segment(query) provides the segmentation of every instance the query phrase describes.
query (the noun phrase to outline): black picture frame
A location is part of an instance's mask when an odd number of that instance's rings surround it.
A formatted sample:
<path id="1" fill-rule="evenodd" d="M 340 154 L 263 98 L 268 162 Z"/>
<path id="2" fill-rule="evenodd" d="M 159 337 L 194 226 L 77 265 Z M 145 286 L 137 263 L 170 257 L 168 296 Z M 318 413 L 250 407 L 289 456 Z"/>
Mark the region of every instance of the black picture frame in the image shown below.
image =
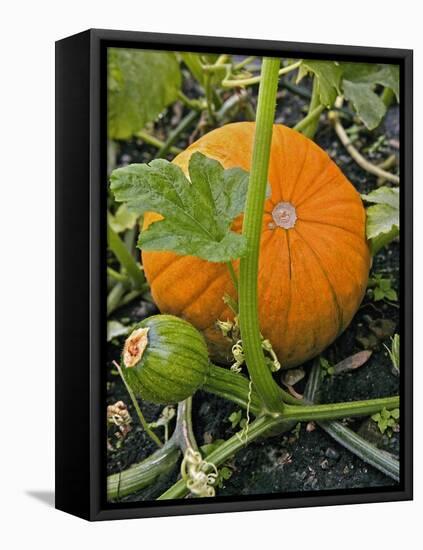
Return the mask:
<path id="1" fill-rule="evenodd" d="M 412 171 L 413 131 L 412 124 L 413 54 L 411 50 L 316 44 L 103 30 L 92 29 L 56 42 L 56 508 L 89 520 L 100 520 L 190 514 L 408 500 L 412 499 L 412 333 Z M 106 49 L 111 46 L 132 47 L 145 49 L 265 55 L 370 62 L 395 63 L 400 65 L 401 222 L 401 482 L 398 489 L 369 489 L 344 492 L 330 491 L 293 495 L 151 502 L 123 505 L 106 504 L 105 495 L 105 456 L 106 427 L 104 407 L 104 361 L 106 334 L 105 290 L 106 216 Z"/>

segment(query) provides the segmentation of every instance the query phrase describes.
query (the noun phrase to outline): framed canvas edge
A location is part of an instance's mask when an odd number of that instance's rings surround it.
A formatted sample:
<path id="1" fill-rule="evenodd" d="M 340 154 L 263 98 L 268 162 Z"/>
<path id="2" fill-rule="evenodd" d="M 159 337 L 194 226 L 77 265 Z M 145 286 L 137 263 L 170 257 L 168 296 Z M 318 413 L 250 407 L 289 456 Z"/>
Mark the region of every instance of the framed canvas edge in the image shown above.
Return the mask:
<path id="1" fill-rule="evenodd" d="M 412 94 L 413 50 L 400 49 L 297 43 L 248 39 L 226 38 L 93 29 L 88 31 L 90 38 L 90 87 L 89 106 L 90 158 L 86 183 L 90 188 L 89 251 L 90 334 L 89 411 L 89 473 L 89 513 L 75 514 L 92 521 L 129 518 L 260 510 L 409 500 L 413 498 L 412 481 L 412 275 Z M 378 492 L 367 490 L 359 493 L 333 494 L 329 492 L 317 495 L 312 493 L 291 497 L 269 495 L 266 499 L 233 500 L 189 503 L 183 502 L 160 503 L 160 506 L 141 503 L 136 507 L 109 508 L 104 506 L 101 487 L 105 485 L 104 469 L 100 467 L 105 439 L 100 387 L 101 375 L 102 320 L 106 314 L 102 290 L 105 283 L 105 275 L 101 273 L 102 257 L 106 246 L 105 223 L 102 231 L 102 214 L 105 215 L 105 208 L 97 208 L 101 201 L 101 183 L 105 181 L 105 163 L 103 157 L 106 121 L 102 115 L 106 91 L 102 84 L 101 63 L 102 49 L 110 44 L 131 47 L 158 49 L 186 49 L 192 51 L 199 48 L 204 51 L 223 50 L 239 51 L 243 53 L 256 52 L 281 55 L 292 53 L 305 54 L 309 57 L 339 57 L 362 61 L 399 63 L 402 69 L 401 108 L 401 166 L 403 197 L 401 203 L 402 256 L 404 279 L 408 284 L 400 290 L 405 314 L 402 329 L 402 396 L 401 405 L 403 444 L 401 465 L 403 485 L 401 490 Z"/>

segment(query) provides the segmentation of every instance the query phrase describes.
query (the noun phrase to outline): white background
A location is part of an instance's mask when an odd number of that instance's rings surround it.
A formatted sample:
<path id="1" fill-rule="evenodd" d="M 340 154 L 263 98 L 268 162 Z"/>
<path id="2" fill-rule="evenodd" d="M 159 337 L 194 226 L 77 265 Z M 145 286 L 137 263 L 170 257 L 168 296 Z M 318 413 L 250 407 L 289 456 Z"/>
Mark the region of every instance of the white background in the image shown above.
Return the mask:
<path id="1" fill-rule="evenodd" d="M 3 341 L 0 354 L 1 380 L 0 524 L 0 535 L 9 548 L 127 548 L 210 548 L 215 547 L 244 549 L 271 545 L 278 548 L 342 549 L 379 547 L 397 549 L 412 537 L 421 543 L 422 499 L 422 406 L 418 395 L 422 388 L 422 359 L 420 330 L 422 299 L 421 272 L 416 274 L 416 330 L 415 369 L 416 405 L 415 502 L 142 520 L 90 524 L 57 511 L 34 495 L 50 500 L 53 487 L 54 447 L 53 433 L 54 347 L 53 333 L 54 301 L 54 40 L 92 27 L 332 43 L 409 48 L 415 49 L 415 140 L 416 268 L 420 267 L 419 245 L 423 235 L 420 208 L 423 200 L 422 161 L 422 19 L 418 1 L 302 1 L 262 0 L 257 2 L 209 0 L 184 1 L 128 0 L 18 1 L 2 2 L 0 17 L 0 144 L 1 236 L 0 333 Z"/>

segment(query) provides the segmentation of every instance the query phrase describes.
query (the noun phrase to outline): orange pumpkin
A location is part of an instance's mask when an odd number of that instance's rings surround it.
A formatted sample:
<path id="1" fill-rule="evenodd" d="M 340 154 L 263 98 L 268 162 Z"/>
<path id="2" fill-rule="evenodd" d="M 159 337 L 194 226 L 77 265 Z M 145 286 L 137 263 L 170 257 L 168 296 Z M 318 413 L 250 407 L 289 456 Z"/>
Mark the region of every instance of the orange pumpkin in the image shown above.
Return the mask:
<path id="1" fill-rule="evenodd" d="M 357 310 L 365 292 L 370 264 L 370 256 L 365 234 L 365 212 L 359 194 L 328 155 L 311 140 L 299 133 L 282 125 L 274 125 L 268 178 L 271 188 L 271 196 L 266 202 L 262 229 L 258 285 L 259 293 L 259 315 L 262 334 L 270 340 L 283 368 L 293 367 L 319 354 L 347 328 Z M 167 252 L 143 252 L 143 265 L 155 301 L 162 312 L 179 316 L 191 322 L 204 333 L 212 356 L 219 360 L 231 360 L 230 345 L 216 326 L 216 320 L 232 319 L 233 315 L 222 299 L 225 293 L 234 296 L 234 288 L 225 265 Z M 217 160 L 226 168 L 237 167 L 250 170 L 255 123 L 244 122 L 230 124 L 206 134 L 173 160 L 187 174 L 190 155 L 197 151 Z M 161 218 L 156 213 L 147 213 L 144 222 L 145 227 Z M 242 215 L 234 221 L 233 230 L 241 231 Z M 233 266 L 238 273 L 239 260 Z"/>

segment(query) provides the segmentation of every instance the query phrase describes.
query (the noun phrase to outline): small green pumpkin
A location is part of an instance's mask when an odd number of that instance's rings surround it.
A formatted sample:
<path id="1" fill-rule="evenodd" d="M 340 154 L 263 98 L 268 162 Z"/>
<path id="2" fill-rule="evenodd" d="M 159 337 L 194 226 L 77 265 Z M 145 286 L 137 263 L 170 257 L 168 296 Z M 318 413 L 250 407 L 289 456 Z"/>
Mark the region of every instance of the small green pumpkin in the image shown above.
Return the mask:
<path id="1" fill-rule="evenodd" d="M 121 357 L 122 369 L 125 379 L 134 392 L 143 399 L 159 404 L 175 403 L 183 400 L 190 396 L 203 385 L 207 377 L 209 369 L 209 362 L 207 349 L 203 336 L 190 323 L 171 315 L 155 315 L 144 320 L 136 325 L 125 343 Z"/>

